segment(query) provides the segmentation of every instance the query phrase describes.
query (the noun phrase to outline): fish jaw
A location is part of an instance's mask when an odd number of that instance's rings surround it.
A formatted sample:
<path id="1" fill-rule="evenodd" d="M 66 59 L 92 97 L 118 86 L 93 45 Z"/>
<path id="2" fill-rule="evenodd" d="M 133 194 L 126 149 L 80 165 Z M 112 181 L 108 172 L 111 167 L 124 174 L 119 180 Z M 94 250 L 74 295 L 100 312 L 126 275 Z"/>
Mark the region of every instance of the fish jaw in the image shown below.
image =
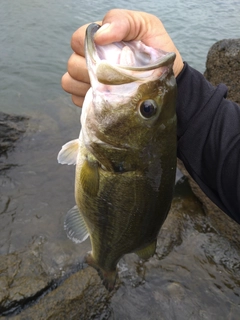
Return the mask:
<path id="1" fill-rule="evenodd" d="M 98 68 L 103 63 L 104 68 L 101 69 L 101 71 L 109 67 L 113 74 L 115 69 L 122 73 L 126 72 L 130 77 L 131 73 L 133 77 L 129 82 L 135 81 L 138 79 L 144 78 L 144 79 L 148 78 L 148 73 L 145 71 L 150 71 L 149 76 L 150 74 L 153 81 L 159 76 L 159 68 L 172 65 L 175 59 L 176 55 L 174 52 L 166 52 L 160 49 L 156 49 L 146 46 L 140 41 L 117 42 L 102 46 L 96 45 L 94 41 L 94 35 L 100 26 L 94 23 L 89 25 L 86 31 L 85 52 L 88 68 L 90 72 L 90 78 L 94 78 L 97 73 L 98 75 Z M 112 75 L 110 81 L 110 85 L 121 84 L 119 80 L 116 84 Z M 158 73 L 154 73 L 153 71 L 158 69 Z M 126 83 L 124 80 L 122 84 Z M 108 79 L 104 80 L 108 82 Z"/>
<path id="2" fill-rule="evenodd" d="M 175 52 L 167 52 L 149 47 L 145 45 L 140 41 L 118 42 L 102 46 L 96 45 L 94 41 L 94 33 L 101 27 L 95 23 L 88 26 L 86 33 L 85 53 L 91 85 L 94 91 L 115 94 L 121 92 L 123 97 L 127 95 L 133 96 L 136 91 L 138 86 L 142 83 L 156 80 L 168 73 L 170 71 L 176 56 Z"/>

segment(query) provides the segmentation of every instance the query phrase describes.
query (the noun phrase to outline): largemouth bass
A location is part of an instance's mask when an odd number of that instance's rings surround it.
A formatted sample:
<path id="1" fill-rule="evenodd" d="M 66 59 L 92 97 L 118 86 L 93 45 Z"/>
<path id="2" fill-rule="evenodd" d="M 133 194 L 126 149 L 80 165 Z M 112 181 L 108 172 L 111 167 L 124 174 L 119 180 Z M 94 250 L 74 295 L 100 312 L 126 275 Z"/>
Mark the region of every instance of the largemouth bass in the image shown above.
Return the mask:
<path id="1" fill-rule="evenodd" d="M 76 164 L 75 191 L 76 205 L 67 213 L 65 221 L 65 228 L 69 237 L 76 242 L 82 242 L 90 235 L 92 250 L 86 257 L 87 263 L 97 269 L 107 290 L 113 290 L 117 274 L 116 268 L 118 262 L 123 255 L 134 252 L 142 259 L 147 259 L 155 253 L 157 236 L 170 208 L 174 188 L 176 164 L 176 116 L 175 112 L 176 96 L 176 84 L 172 69 L 176 53 L 168 53 L 145 46 L 141 41 L 119 42 L 104 46 L 99 46 L 94 43 L 94 35 L 100 26 L 92 23 L 86 30 L 85 52 L 91 84 L 84 101 L 81 117 L 81 131 L 78 139 L 69 142 L 63 146 L 58 156 L 59 163 L 66 164 Z"/>

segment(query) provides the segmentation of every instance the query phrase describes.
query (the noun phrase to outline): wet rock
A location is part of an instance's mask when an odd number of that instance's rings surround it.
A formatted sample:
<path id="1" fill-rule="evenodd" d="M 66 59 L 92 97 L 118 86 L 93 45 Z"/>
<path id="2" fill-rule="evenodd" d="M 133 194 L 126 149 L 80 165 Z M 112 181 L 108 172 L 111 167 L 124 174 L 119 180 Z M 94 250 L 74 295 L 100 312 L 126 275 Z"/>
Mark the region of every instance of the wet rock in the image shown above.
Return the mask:
<path id="1" fill-rule="evenodd" d="M 1 256 L 0 257 L 0 315 L 10 314 L 14 312 L 17 312 L 27 304 L 35 300 L 50 289 L 53 283 L 53 281 L 46 272 L 46 267 L 43 263 L 39 251 L 36 247 L 32 247 L 25 251 Z"/>
<path id="2" fill-rule="evenodd" d="M 53 291 L 43 298 L 35 305 L 23 311 L 18 315 L 14 317 L 14 320 L 42 319 L 46 320 L 55 319 L 63 320 L 66 319 L 77 320 L 81 319 L 86 320 L 95 318 L 97 315 L 101 315 L 106 307 L 111 296 L 102 286 L 96 271 L 90 267 L 79 271 L 71 276 Z"/>
<path id="3" fill-rule="evenodd" d="M 3 154 L 6 158 L 7 156 L 7 152 L 11 151 L 14 147 L 15 143 L 23 134 L 26 130 L 29 117 L 14 115 L 10 115 L 0 112 L 0 171 L 8 169 L 17 164 L 5 163 L 2 159 Z"/>
<path id="4" fill-rule="evenodd" d="M 74 319 L 137 319 L 141 320 L 170 319 L 186 320 L 190 315 L 194 319 L 226 319 L 231 314 L 231 320 L 238 319 L 238 307 L 240 291 L 240 269 L 234 267 L 240 259 L 240 250 L 234 249 L 234 242 L 217 232 L 208 215 L 204 214 L 200 201 L 194 195 L 185 180 L 179 185 L 168 217 L 158 237 L 157 254 L 146 262 L 139 260 L 135 254 L 125 255 L 118 264 L 119 276 L 116 288 L 110 295 L 106 290 L 95 270 L 89 267 L 74 273 L 67 278 L 57 279 L 52 283 L 46 273 L 47 267 L 43 263 L 41 257 L 42 253 L 38 246 L 27 249 L 33 254 L 25 253 L 23 261 L 10 254 L 9 264 L 11 279 L 20 278 L 14 281 L 6 281 L 1 283 L 2 291 L 1 301 L 6 300 L 11 292 L 11 297 L 21 307 L 16 311 L 22 311 L 18 314 L 5 314 L 1 319 L 27 320 Z M 29 297 L 22 302 L 15 293 L 19 291 L 21 296 Z M 19 273 L 21 263 L 29 267 Z M 3 264 L 3 276 L 7 271 L 8 265 Z M 20 285 L 22 278 L 27 280 Z M 30 296 L 31 288 L 33 294 Z M 15 287 L 14 283 L 19 285 Z"/>
<path id="5" fill-rule="evenodd" d="M 16 115 L 11 115 L 0 112 L 0 155 L 4 154 L 5 153 L 13 148 L 15 142 L 20 138 L 22 134 L 26 131 L 27 123 L 29 119 L 28 117 Z"/>
<path id="6" fill-rule="evenodd" d="M 240 39 L 225 39 L 215 43 L 210 49 L 208 53 L 207 58 L 205 76 L 212 84 L 217 85 L 220 83 L 225 83 L 229 89 L 228 94 L 228 98 L 240 104 L 240 89 L 239 91 L 240 83 Z"/>

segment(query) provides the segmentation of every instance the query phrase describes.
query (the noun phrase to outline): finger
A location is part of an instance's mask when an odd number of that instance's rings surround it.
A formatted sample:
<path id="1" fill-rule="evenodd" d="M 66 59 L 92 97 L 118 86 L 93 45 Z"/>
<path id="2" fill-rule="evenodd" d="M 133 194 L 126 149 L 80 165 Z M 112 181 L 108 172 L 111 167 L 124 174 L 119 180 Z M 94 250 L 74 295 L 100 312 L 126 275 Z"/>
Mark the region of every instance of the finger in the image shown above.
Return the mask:
<path id="1" fill-rule="evenodd" d="M 134 27 L 131 26 L 135 23 L 134 22 L 131 16 L 131 11 L 125 10 L 113 9 L 108 12 L 105 16 L 102 22 L 103 25 L 98 31 L 95 35 L 95 42 L 101 45 L 110 44 L 108 43 L 117 42 L 123 40 L 127 40 L 125 41 L 136 39 L 138 30 Z"/>
<path id="2" fill-rule="evenodd" d="M 160 48 L 162 49 L 171 47 L 171 49 L 174 45 L 171 40 L 161 21 L 155 16 L 144 12 L 119 9 L 113 9 L 108 12 L 104 18 L 102 22 L 102 27 L 96 32 L 95 37 L 95 42 L 100 45 L 103 45 L 123 40 L 127 41 L 134 40 L 140 40 L 147 45 L 156 48 Z"/>
<path id="3" fill-rule="evenodd" d="M 119 9 L 113 9 L 108 12 L 104 18 L 102 22 L 102 26 L 97 32 L 95 36 L 95 42 L 100 45 L 103 45 L 123 40 L 127 41 L 134 40 L 142 40 L 146 45 L 151 45 L 148 38 L 153 34 L 157 35 L 156 33 L 158 29 L 162 29 L 166 32 L 160 20 L 156 16 L 144 12 L 127 10 Z"/>
<path id="4" fill-rule="evenodd" d="M 81 27 L 74 32 L 71 39 L 71 44 L 72 50 L 78 54 L 84 57 L 85 56 L 84 51 L 84 42 L 86 29 L 88 25 L 89 24 L 86 24 Z"/>
<path id="5" fill-rule="evenodd" d="M 61 83 L 63 89 L 67 92 L 73 95 L 79 96 L 80 97 L 84 97 L 86 93 L 90 87 L 90 84 L 84 83 L 85 82 L 80 82 L 72 78 L 69 74 L 70 73 L 65 73 L 62 78 Z"/>
<path id="6" fill-rule="evenodd" d="M 84 101 L 84 97 L 80 97 L 78 96 L 72 95 L 72 100 L 75 105 L 79 107 L 82 107 Z"/>
<path id="7" fill-rule="evenodd" d="M 83 56 L 83 57 L 85 56 L 84 49 L 84 43 L 86 30 L 89 24 L 85 24 L 87 25 L 84 25 L 77 30 L 76 30 L 72 36 L 71 42 L 71 46 L 74 52 L 75 52 L 79 55 Z M 101 25 L 102 24 L 101 21 L 97 21 L 96 23 Z"/>
<path id="8" fill-rule="evenodd" d="M 90 81 L 88 72 L 85 58 L 75 53 L 73 53 L 69 59 L 68 62 L 68 72 L 70 76 L 74 79 L 82 82 L 89 83 Z"/>
<path id="9" fill-rule="evenodd" d="M 102 26 L 95 35 L 95 42 L 100 45 L 103 45 L 124 40 L 126 41 L 135 40 L 140 40 L 148 46 L 161 49 L 167 52 L 176 52 L 176 59 L 173 66 L 175 77 L 179 74 L 183 67 L 183 62 L 180 54 L 160 20 L 156 16 L 144 12 L 125 10 L 113 9 L 107 13 L 102 22 Z"/>

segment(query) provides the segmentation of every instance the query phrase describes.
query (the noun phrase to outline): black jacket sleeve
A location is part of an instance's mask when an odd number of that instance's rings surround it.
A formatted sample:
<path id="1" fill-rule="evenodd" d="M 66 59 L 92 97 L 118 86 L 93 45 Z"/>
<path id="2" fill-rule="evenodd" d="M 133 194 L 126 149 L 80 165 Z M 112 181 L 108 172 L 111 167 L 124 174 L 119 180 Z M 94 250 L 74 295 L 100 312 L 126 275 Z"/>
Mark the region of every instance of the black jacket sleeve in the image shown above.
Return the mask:
<path id="1" fill-rule="evenodd" d="M 235 103 L 226 99 L 227 91 L 227 87 L 222 84 L 216 87 L 212 85 L 206 80 L 202 74 L 195 70 L 185 63 L 184 69 L 177 78 L 178 89 L 177 108 L 178 128 L 177 132 L 178 138 L 178 156 L 183 162 L 189 173 L 211 200 L 215 203 L 225 212 L 236 221 L 240 224 L 240 107 Z"/>

